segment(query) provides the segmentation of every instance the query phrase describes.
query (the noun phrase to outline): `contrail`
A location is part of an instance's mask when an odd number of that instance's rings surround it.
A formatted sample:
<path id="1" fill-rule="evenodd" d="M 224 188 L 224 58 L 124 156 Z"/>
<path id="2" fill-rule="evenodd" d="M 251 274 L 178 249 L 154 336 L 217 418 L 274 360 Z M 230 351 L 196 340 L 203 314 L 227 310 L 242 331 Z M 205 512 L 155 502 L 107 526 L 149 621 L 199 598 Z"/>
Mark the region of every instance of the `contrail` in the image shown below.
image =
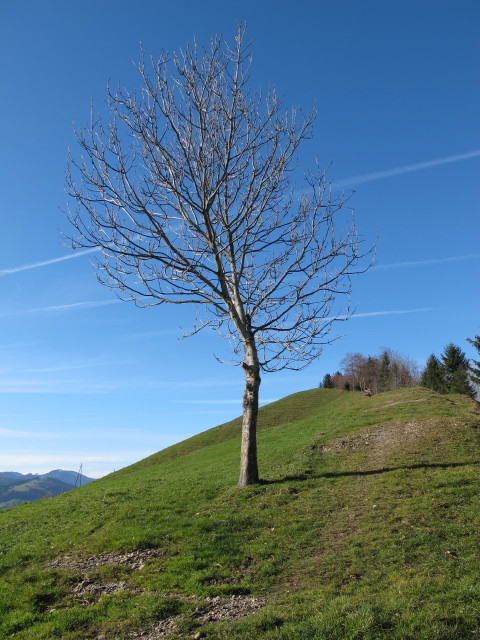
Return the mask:
<path id="1" fill-rule="evenodd" d="M 345 187 L 417 171 L 445 164 L 458 162 L 480 156 L 480 148 L 469 152 L 435 159 L 382 171 L 359 175 L 344 179 L 336 180 L 332 182 L 332 187 Z M 9 275 L 27 270 L 34 269 L 83 256 L 98 251 L 98 247 L 75 252 L 61 257 L 38 262 L 0 270 L 0 276 Z M 391 268 L 386 266 L 376 268 Z"/>
<path id="2" fill-rule="evenodd" d="M 480 148 L 466 153 L 439 158 L 432 160 L 404 166 L 382 171 L 375 172 L 367 174 L 362 174 L 348 178 L 333 181 L 332 186 L 337 187 L 345 187 L 390 177 L 421 170 L 445 164 L 458 162 L 480 156 Z"/>
<path id="3" fill-rule="evenodd" d="M 98 251 L 97 247 L 80 251 L 79 251 L 60 257 L 38 262 L 24 265 L 16 267 L 8 268 L 0 270 L 0 276 L 3 276 L 41 267 L 72 259 L 77 258 L 90 253 Z"/>
<path id="4" fill-rule="evenodd" d="M 0 314 L 0 317 L 7 317 L 39 313 L 46 313 L 85 309 L 106 306 L 123 302 L 119 299 L 114 297 L 114 299 L 99 301 L 87 301 L 65 304 L 40 307 L 17 311 Z"/>
<path id="5" fill-rule="evenodd" d="M 379 316 L 394 315 L 407 314 L 421 312 L 433 311 L 433 308 L 419 308 L 415 309 L 401 310 L 381 311 L 378 311 L 362 313 L 353 313 L 350 319 L 358 318 Z"/>
<path id="6" fill-rule="evenodd" d="M 480 254 L 470 254 L 463 256 L 458 256 L 442 258 L 435 258 L 416 261 L 410 261 L 395 263 L 374 265 L 370 270 L 383 270 L 399 268 L 405 268 L 421 266 L 426 266 L 444 263 L 448 263 L 476 259 L 480 259 Z"/>
<path id="7" fill-rule="evenodd" d="M 96 301 L 88 301 L 66 304 L 49 306 L 45 307 L 34 308 L 27 310 L 23 313 L 52 312 L 77 309 L 84 309 L 97 307 L 109 305 L 114 304 L 121 302 L 121 299 L 110 299 L 112 300 Z"/>
<path id="8" fill-rule="evenodd" d="M 331 316 L 325 320 L 342 320 L 371 317 L 379 316 L 398 315 L 415 313 L 422 312 L 434 311 L 434 308 L 417 308 L 415 309 L 397 310 L 381 311 L 377 311 L 361 313 L 357 313 L 353 312 L 351 315 Z"/>

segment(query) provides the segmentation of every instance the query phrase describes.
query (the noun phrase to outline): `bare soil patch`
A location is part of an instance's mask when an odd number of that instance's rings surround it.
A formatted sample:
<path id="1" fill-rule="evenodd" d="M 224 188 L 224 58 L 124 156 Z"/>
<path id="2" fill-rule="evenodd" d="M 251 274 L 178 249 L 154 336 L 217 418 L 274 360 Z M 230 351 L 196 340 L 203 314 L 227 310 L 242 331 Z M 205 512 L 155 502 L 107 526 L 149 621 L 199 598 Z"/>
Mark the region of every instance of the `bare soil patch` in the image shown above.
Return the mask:
<path id="1" fill-rule="evenodd" d="M 390 455 L 399 452 L 412 452 L 421 441 L 431 433 L 428 422 L 401 421 L 399 422 L 391 422 L 374 426 L 350 435 L 332 440 L 321 448 L 322 453 L 346 454 L 351 453 L 362 453 L 368 456 L 368 465 L 382 465 Z"/>
<path id="2" fill-rule="evenodd" d="M 250 596 L 233 595 L 227 598 L 217 597 L 207 598 L 203 600 L 198 599 L 199 606 L 194 609 L 190 616 L 194 621 L 200 625 L 211 622 L 226 621 L 234 621 L 253 614 L 266 604 L 264 599 Z M 178 631 L 178 627 L 180 620 L 185 619 L 185 615 L 177 615 L 165 619 L 156 623 L 154 627 L 147 631 L 134 632 L 131 636 L 133 638 L 140 638 L 144 640 L 162 640 L 167 638 Z M 192 633 L 192 637 L 202 638 L 205 635 L 201 633 L 196 634 Z"/>
<path id="3" fill-rule="evenodd" d="M 100 582 L 90 577 L 99 567 L 108 565 L 125 567 L 132 571 L 142 570 L 149 561 L 166 556 L 163 552 L 155 549 L 146 549 L 123 553 L 108 552 L 89 557 L 65 556 L 50 562 L 47 566 L 52 568 L 68 570 L 80 573 L 83 577 L 72 589 L 72 595 L 84 607 L 91 606 L 103 595 L 116 593 L 123 590 L 133 593 L 140 593 L 140 589 L 129 586 L 123 580 Z"/>
<path id="4" fill-rule="evenodd" d="M 87 573 L 103 565 L 112 565 L 123 566 L 135 571 L 143 569 L 146 563 L 157 558 L 165 557 L 165 553 L 160 550 L 149 549 L 137 550 L 132 552 L 120 553 L 108 552 L 89 557 L 66 556 L 56 559 L 46 566 L 61 569 L 66 569 L 83 573 Z"/>
<path id="5" fill-rule="evenodd" d="M 165 557 L 165 553 L 159 550 L 147 549 L 123 553 L 108 552 L 89 557 L 64 556 L 49 563 L 48 567 L 73 571 L 82 574 L 83 578 L 72 588 L 72 595 L 84 607 L 91 606 L 102 596 L 106 594 L 113 594 L 124 590 L 134 593 L 141 593 L 140 589 L 130 586 L 123 580 L 105 582 L 101 583 L 88 576 L 101 566 L 108 565 L 124 566 L 133 571 L 141 571 L 146 564 L 158 558 Z M 264 599 L 250 596 L 233 595 L 225 598 L 215 597 L 201 599 L 190 596 L 183 596 L 175 594 L 164 594 L 173 596 L 197 605 L 190 614 L 183 614 L 169 617 L 156 623 L 151 629 L 132 633 L 130 638 L 141 638 L 145 640 L 160 640 L 169 637 L 178 631 L 179 622 L 188 616 L 199 625 L 224 620 L 233 621 L 252 614 L 265 605 Z M 100 640 L 106 636 L 98 636 Z M 203 633 L 197 636 L 203 638 Z"/>
<path id="6" fill-rule="evenodd" d="M 113 594 L 124 590 L 135 593 L 140 593 L 140 589 L 128 586 L 125 581 L 115 581 L 104 583 L 98 583 L 90 579 L 86 579 L 79 582 L 73 589 L 73 596 L 82 606 L 87 607 L 92 605 L 102 596 L 106 594 Z"/>

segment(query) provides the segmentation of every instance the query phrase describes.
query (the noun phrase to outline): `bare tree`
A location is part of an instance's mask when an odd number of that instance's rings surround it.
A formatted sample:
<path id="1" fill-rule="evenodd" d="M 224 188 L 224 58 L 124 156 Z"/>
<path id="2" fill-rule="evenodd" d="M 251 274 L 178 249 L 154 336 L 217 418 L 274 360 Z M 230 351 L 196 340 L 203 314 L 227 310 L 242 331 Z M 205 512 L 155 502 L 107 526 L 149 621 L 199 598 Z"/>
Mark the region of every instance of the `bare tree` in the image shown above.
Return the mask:
<path id="1" fill-rule="evenodd" d="M 368 388 L 374 395 L 378 392 L 416 386 L 419 384 L 419 374 L 417 362 L 386 347 L 378 357 L 366 357 L 359 353 L 347 353 L 340 363 L 343 372 L 342 383 L 348 382 L 352 388 L 363 391 Z"/>
<path id="2" fill-rule="evenodd" d="M 350 384 L 352 389 L 364 391 L 366 389 L 365 378 L 365 371 L 366 358 L 360 353 L 354 353 L 348 352 L 340 362 L 340 366 L 343 371 L 345 376 Z"/>
<path id="3" fill-rule="evenodd" d="M 179 53 L 161 53 L 158 60 L 142 60 L 137 66 L 142 81 L 140 93 L 108 89 L 109 121 L 92 115 L 89 127 L 76 132 L 82 155 L 78 158 L 70 157 L 67 184 L 72 203 L 67 213 L 76 230 L 72 239 L 73 247 L 97 247 L 104 259 L 96 261 L 98 278 L 124 298 L 145 306 L 167 303 L 191 303 L 204 310 L 191 333 L 210 327 L 221 331 L 232 343 L 236 363 L 243 367 L 245 378 L 239 487 L 258 482 L 256 428 L 261 371 L 277 371 L 284 368 L 301 369 L 319 355 L 335 320 L 349 317 L 334 306 L 337 296 L 349 296 L 352 274 L 364 271 L 353 216 L 342 198 L 333 197 L 323 171 L 308 172 L 302 193 L 292 189 L 299 143 L 310 137 L 315 114 L 310 113 L 300 119 L 284 110 L 274 90 L 264 96 L 249 89 L 252 44 L 245 42 L 243 26 L 239 26 L 233 47 L 216 37 L 207 52 L 194 45 Z"/>

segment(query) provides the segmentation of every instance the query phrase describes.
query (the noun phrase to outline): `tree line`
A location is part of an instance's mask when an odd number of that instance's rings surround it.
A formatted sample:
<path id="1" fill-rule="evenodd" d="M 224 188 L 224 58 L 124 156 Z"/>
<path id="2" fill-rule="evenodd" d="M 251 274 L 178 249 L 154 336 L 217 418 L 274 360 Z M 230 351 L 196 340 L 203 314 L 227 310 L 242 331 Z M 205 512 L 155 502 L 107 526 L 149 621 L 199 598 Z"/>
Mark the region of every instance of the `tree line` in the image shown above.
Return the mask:
<path id="1" fill-rule="evenodd" d="M 326 388 L 341 388 L 346 390 L 369 391 L 373 394 L 405 387 L 417 386 L 419 379 L 418 366 L 412 359 L 397 353 L 390 349 L 385 349 L 377 356 L 365 356 L 359 352 L 347 354 L 340 363 L 341 370 L 333 374 L 326 373 L 320 386 Z"/>
<path id="2" fill-rule="evenodd" d="M 459 346 L 449 343 L 438 358 L 434 353 L 430 355 L 424 369 L 420 373 L 417 363 L 412 359 L 388 349 L 384 349 L 378 356 L 365 356 L 359 352 L 347 354 L 340 363 L 340 370 L 333 374 L 327 373 L 319 386 L 325 388 L 336 388 L 368 392 L 372 394 L 408 387 L 421 386 L 431 389 L 439 393 L 459 393 L 473 397 L 480 392 L 480 360 L 468 360 L 465 354 Z M 466 339 L 480 353 L 480 336 L 476 335 L 473 339 Z"/>

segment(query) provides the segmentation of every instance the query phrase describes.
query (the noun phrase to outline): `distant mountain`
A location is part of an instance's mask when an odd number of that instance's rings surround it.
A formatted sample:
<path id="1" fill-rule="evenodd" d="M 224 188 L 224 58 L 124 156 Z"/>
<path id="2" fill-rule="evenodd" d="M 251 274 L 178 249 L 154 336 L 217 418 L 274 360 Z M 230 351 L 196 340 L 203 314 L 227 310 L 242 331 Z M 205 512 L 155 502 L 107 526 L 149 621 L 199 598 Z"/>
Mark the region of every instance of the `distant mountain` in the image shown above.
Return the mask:
<path id="1" fill-rule="evenodd" d="M 65 470 L 57 469 L 41 475 L 40 477 L 45 478 L 53 478 L 61 481 L 67 484 L 74 486 L 80 486 L 88 483 L 95 480 L 84 475 L 74 471 Z"/>
<path id="2" fill-rule="evenodd" d="M 25 482 L 36 477 L 35 474 L 23 474 L 15 472 L 0 472 L 0 490 L 5 487 L 13 486 L 17 483 L 21 482 Z"/>
<path id="3" fill-rule="evenodd" d="M 73 471 L 56 469 L 45 474 L 23 474 L 15 472 L 0 472 L 0 509 L 4 509 L 24 503 L 52 497 L 56 496 L 71 490 L 76 486 L 80 486 L 93 481 L 93 479 Z"/>

